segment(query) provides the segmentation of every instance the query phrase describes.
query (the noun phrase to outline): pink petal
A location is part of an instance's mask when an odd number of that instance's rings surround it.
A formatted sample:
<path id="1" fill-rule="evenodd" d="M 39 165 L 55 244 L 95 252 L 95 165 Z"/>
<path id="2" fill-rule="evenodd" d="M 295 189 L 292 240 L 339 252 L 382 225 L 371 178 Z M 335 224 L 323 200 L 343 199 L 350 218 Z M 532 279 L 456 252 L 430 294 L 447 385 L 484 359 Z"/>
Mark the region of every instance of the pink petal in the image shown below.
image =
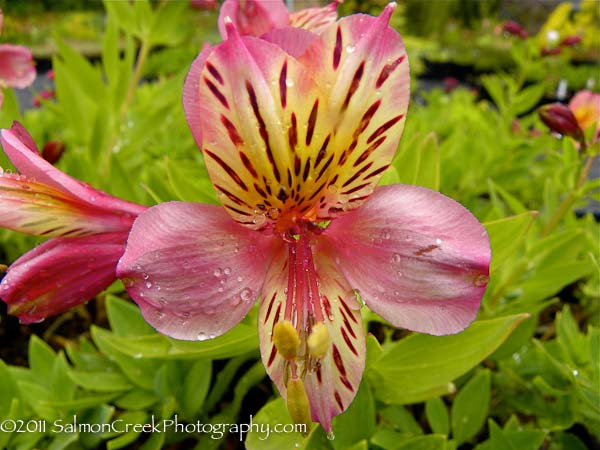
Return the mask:
<path id="1" fill-rule="evenodd" d="M 575 116 L 580 127 L 584 131 L 591 127 L 595 128 L 593 141 L 596 141 L 600 135 L 600 94 L 594 93 L 588 90 L 581 90 L 571 100 L 568 106 Z"/>
<path id="2" fill-rule="evenodd" d="M 378 17 L 357 14 L 346 17 L 326 29 L 312 46 L 303 53 L 299 61 L 327 95 L 326 116 L 319 115 L 319 120 L 328 124 L 332 133 L 332 143 L 327 149 L 322 160 L 331 162 L 322 177 L 327 182 L 317 216 L 325 221 L 360 205 L 374 188 L 395 154 L 403 129 L 409 102 L 409 69 L 404 46 L 400 35 L 388 25 L 394 6 L 390 3 Z"/>
<path id="3" fill-rule="evenodd" d="M 321 312 L 331 338 L 331 345 L 324 357 L 313 361 L 312 366 L 307 368 L 304 383 L 310 404 L 312 420 L 320 423 L 327 432 L 331 431 L 331 421 L 333 417 L 342 413 L 349 406 L 357 392 L 365 365 L 365 341 L 361 316 L 355 294 L 326 251 L 314 255 L 314 259 L 321 302 Z M 262 293 L 258 319 L 261 356 L 267 372 L 285 399 L 286 395 L 285 373 L 288 368 L 288 362 L 277 352 L 272 339 L 272 331 L 277 323 L 283 320 L 288 294 L 290 287 L 288 277 L 288 257 L 286 247 L 281 244 L 270 267 Z M 302 365 L 297 371 L 304 373 Z"/>
<path id="4" fill-rule="evenodd" d="M 116 280 L 115 271 L 117 262 L 124 250 L 127 233 L 115 233 L 95 236 L 50 239 L 22 256 L 10 266 L 7 273 L 0 284 L 0 298 L 9 305 L 9 314 L 17 315 L 24 324 L 41 321 L 46 317 L 60 313 L 94 297 Z"/>
<path id="5" fill-rule="evenodd" d="M 24 88 L 30 85 L 34 80 L 36 75 L 35 64 L 30 50 L 22 46 L 7 44 L 0 44 L 0 81 L 9 87 Z"/>
<path id="6" fill-rule="evenodd" d="M 0 173 L 0 226 L 24 233 L 42 236 L 79 236 L 110 232 L 129 231 L 135 216 L 119 214 L 114 212 L 96 208 L 60 191 L 46 185 L 28 179 L 22 175 Z"/>
<path id="7" fill-rule="evenodd" d="M 325 94 L 319 90 L 309 71 L 278 46 L 257 38 L 239 36 L 230 24 L 230 36 L 228 40 L 216 46 L 207 58 L 199 75 L 189 73 L 188 78 L 199 83 L 198 115 L 207 170 L 223 204 L 235 220 L 255 229 L 265 228 L 291 208 L 293 202 L 303 203 L 302 207 L 309 210 L 323 186 L 312 166 L 325 142 L 330 142 L 326 131 L 332 126 L 327 121 L 317 119 L 316 109 L 327 118 Z"/>
<path id="8" fill-rule="evenodd" d="M 223 40 L 228 38 L 224 19 L 228 16 L 240 34 L 245 35 L 259 36 L 273 29 L 287 27 L 289 24 L 288 12 L 282 0 L 267 1 L 253 0 L 225 0 L 221 6 L 218 22 L 219 30 Z"/>
<path id="9" fill-rule="evenodd" d="M 336 254 L 336 261 L 340 269 L 371 309 L 396 326 L 435 335 L 455 333 L 465 328 L 476 316 L 488 279 L 490 256 L 489 238 L 484 228 L 470 212 L 455 201 L 436 192 L 418 186 L 391 185 L 377 188 L 362 207 L 332 222 L 320 241 L 326 251 Z"/>
<path id="10" fill-rule="evenodd" d="M 332 2 L 324 7 L 315 7 L 303 9 L 293 13 L 289 17 L 291 27 L 297 27 L 312 31 L 314 33 L 319 34 L 325 30 L 327 26 L 333 23 L 337 20 L 337 5 L 343 1 L 341 0 Z"/>
<path id="11" fill-rule="evenodd" d="M 10 130 L 4 128 L 1 132 L 1 140 L 4 151 L 18 171 L 27 177 L 64 193 L 69 194 L 92 206 L 97 209 L 103 209 L 121 213 L 125 216 L 135 216 L 145 210 L 146 207 L 113 197 L 67 175 L 43 159 L 29 134 L 19 123 L 15 122 Z"/>
<path id="12" fill-rule="evenodd" d="M 275 29 L 261 36 L 261 39 L 273 43 L 281 48 L 290 55 L 296 58 L 300 57 L 315 40 L 318 36 L 312 32 L 299 28 L 288 27 Z"/>
<path id="13" fill-rule="evenodd" d="M 256 299 L 263 281 L 271 240 L 238 225 L 218 206 L 179 202 L 170 202 L 157 205 L 139 216 L 132 228 L 125 253 L 118 266 L 117 275 L 123 280 L 130 295 L 139 305 L 146 320 L 160 332 L 175 338 L 190 340 L 211 338 L 224 333 L 238 323 L 248 312 Z"/>
<path id="14" fill-rule="evenodd" d="M 199 87 L 201 72 L 206 60 L 212 49 L 209 44 L 205 44 L 200 53 L 193 62 L 184 82 L 183 93 L 183 107 L 188 124 L 198 147 L 202 148 L 201 115 L 199 93 Z"/>

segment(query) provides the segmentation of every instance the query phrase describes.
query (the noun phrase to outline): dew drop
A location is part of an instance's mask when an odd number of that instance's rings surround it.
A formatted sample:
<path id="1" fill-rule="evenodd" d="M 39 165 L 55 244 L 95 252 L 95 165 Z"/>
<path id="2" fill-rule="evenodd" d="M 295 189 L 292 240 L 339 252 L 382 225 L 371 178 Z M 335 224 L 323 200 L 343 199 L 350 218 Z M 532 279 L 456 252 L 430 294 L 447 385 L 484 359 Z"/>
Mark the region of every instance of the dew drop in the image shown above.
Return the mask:
<path id="1" fill-rule="evenodd" d="M 148 289 L 152 287 L 152 283 L 150 281 L 146 281 L 145 285 Z"/>
<path id="2" fill-rule="evenodd" d="M 352 45 L 348 45 L 347 47 L 346 45 L 346 49 L 347 53 L 353 53 L 356 49 L 356 47 Z"/>
<path id="3" fill-rule="evenodd" d="M 442 244 L 443 241 L 441 240 L 443 239 L 437 238 L 436 237 L 435 243 L 438 245 Z"/>
<path id="4" fill-rule="evenodd" d="M 241 296 L 236 296 L 231 299 L 230 304 L 233 307 L 237 307 L 242 301 L 242 300 Z"/>
<path id="5" fill-rule="evenodd" d="M 219 293 L 222 293 L 224 291 L 223 287 L 220 287 L 217 289 Z"/>
<path id="6" fill-rule="evenodd" d="M 237 278 L 237 282 L 241 282 L 243 281 L 243 277 L 239 276 Z"/>
<path id="7" fill-rule="evenodd" d="M 135 353 L 133 356 L 133 358 L 138 359 L 142 358 L 142 354 L 140 353 Z"/>
<path id="8" fill-rule="evenodd" d="M 219 278 L 220 277 L 221 277 L 223 273 L 222 269 L 218 268 L 216 269 L 215 269 L 213 273 L 215 277 Z"/>
<path id="9" fill-rule="evenodd" d="M 294 82 L 292 79 L 288 78 L 287 77 L 285 83 L 287 87 L 293 87 L 295 83 Z"/>
<path id="10" fill-rule="evenodd" d="M 402 258 L 401 257 L 398 253 L 394 253 L 391 258 L 391 260 L 393 263 L 397 263 L 401 262 Z"/>
<path id="11" fill-rule="evenodd" d="M 270 208 L 268 212 L 268 216 L 272 219 L 274 220 L 278 218 L 280 213 L 279 209 L 277 208 Z"/>
<path id="12" fill-rule="evenodd" d="M 332 194 L 334 194 L 338 191 L 338 187 L 334 184 L 327 186 L 327 190 Z"/>
<path id="13" fill-rule="evenodd" d="M 223 269 L 223 274 L 226 275 L 230 275 L 232 270 L 230 267 L 227 267 Z"/>
<path id="14" fill-rule="evenodd" d="M 147 273 L 143 273 L 143 276 L 144 280 L 148 280 L 149 279 L 149 275 Z"/>
<path id="15" fill-rule="evenodd" d="M 382 237 L 384 240 L 388 240 L 392 237 L 391 236 L 390 232 L 386 230 L 387 231 L 383 231 L 382 236 Z"/>
<path id="16" fill-rule="evenodd" d="M 199 332 L 197 336 L 197 340 L 199 341 L 203 341 L 209 339 L 209 336 L 205 333 L 203 332 Z"/>
<path id="17" fill-rule="evenodd" d="M 252 300 L 253 292 L 250 288 L 244 288 L 240 293 L 240 295 L 241 299 L 245 302 L 251 301 Z"/>
<path id="18" fill-rule="evenodd" d="M 158 310 L 156 310 L 155 313 L 156 318 L 161 319 L 164 317 L 164 313 L 162 311 Z"/>
<path id="19" fill-rule="evenodd" d="M 333 432 L 331 431 L 327 433 L 327 439 L 330 440 L 334 440 L 335 438 L 335 436 Z"/>
<path id="20" fill-rule="evenodd" d="M 190 316 L 190 312 L 186 312 L 188 311 L 185 312 L 182 314 L 184 318 L 189 318 Z"/>

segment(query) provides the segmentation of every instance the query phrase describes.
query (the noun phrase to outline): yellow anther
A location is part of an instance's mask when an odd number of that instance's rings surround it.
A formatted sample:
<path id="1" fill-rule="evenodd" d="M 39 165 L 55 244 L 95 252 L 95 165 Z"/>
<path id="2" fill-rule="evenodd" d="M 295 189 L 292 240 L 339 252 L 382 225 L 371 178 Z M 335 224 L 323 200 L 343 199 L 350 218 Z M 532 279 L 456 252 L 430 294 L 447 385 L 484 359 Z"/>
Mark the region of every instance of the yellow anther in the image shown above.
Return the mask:
<path id="1" fill-rule="evenodd" d="M 321 358 L 325 356 L 331 344 L 331 338 L 329 333 L 328 328 L 323 322 L 319 322 L 312 327 L 312 331 L 307 340 L 308 350 L 310 355 L 317 358 Z"/>
<path id="2" fill-rule="evenodd" d="M 293 325 L 288 321 L 282 321 L 275 324 L 273 331 L 273 342 L 279 353 L 285 358 L 289 360 L 294 358 L 297 356 L 300 343 L 300 340 L 297 332 Z"/>
<path id="3" fill-rule="evenodd" d="M 287 384 L 287 405 L 290 416 L 293 422 L 297 424 L 305 424 L 305 430 L 302 434 L 306 436 L 310 430 L 312 420 L 310 411 L 309 402 L 303 382 L 301 379 L 290 379 Z"/>

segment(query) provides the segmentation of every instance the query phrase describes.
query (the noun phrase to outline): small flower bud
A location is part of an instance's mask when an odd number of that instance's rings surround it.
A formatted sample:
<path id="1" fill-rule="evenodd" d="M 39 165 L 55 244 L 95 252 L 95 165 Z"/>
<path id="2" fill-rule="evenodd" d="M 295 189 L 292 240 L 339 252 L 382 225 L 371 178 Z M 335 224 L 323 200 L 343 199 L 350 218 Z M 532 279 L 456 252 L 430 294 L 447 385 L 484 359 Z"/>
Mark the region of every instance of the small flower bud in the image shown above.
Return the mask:
<path id="1" fill-rule="evenodd" d="M 312 327 L 312 331 L 307 340 L 307 344 L 310 355 L 317 358 L 321 358 L 325 356 L 331 344 L 331 339 L 328 328 L 323 322 L 319 322 Z"/>
<path id="2" fill-rule="evenodd" d="M 63 154 L 65 150 L 65 146 L 64 142 L 56 141 L 48 141 L 45 145 L 42 151 L 42 157 L 51 164 L 54 164 L 59 161 Z"/>
<path id="3" fill-rule="evenodd" d="M 509 34 L 517 36 L 523 39 L 528 38 L 528 33 L 519 23 L 515 21 L 510 20 L 503 23 L 503 31 Z"/>
<path id="4" fill-rule="evenodd" d="M 302 434 L 307 435 L 312 423 L 308 398 L 306 392 L 303 381 L 300 379 L 292 379 L 288 381 L 286 388 L 287 390 L 287 405 L 290 416 L 293 422 L 297 424 L 306 424 L 306 432 Z"/>
<path id="5" fill-rule="evenodd" d="M 545 105 L 539 108 L 538 112 L 541 119 L 551 130 L 564 135 L 570 136 L 578 140 L 583 139 L 583 134 L 573 113 L 567 106 L 559 103 L 552 103 L 554 104 Z"/>
<path id="6" fill-rule="evenodd" d="M 560 54 L 562 50 L 561 47 L 545 47 L 541 49 L 540 54 L 543 57 L 550 56 L 554 56 Z"/>
<path id="7" fill-rule="evenodd" d="M 272 335 L 274 344 L 280 354 L 288 360 L 297 357 L 300 341 L 297 331 L 289 321 L 283 321 L 275 324 Z"/>
<path id="8" fill-rule="evenodd" d="M 582 41 L 582 37 L 577 35 L 572 35 L 566 37 L 560 41 L 559 45 L 564 47 L 565 46 L 571 47 L 577 45 Z"/>

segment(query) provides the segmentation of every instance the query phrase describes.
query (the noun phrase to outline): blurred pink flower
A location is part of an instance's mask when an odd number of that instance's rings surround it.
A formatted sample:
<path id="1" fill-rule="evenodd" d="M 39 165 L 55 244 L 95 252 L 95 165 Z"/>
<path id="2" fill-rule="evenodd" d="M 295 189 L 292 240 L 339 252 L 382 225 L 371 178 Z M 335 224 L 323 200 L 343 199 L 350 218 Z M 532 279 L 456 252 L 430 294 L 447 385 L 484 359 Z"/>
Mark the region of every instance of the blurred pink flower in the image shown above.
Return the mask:
<path id="1" fill-rule="evenodd" d="M 214 47 L 205 47 L 192 65 L 184 86 L 184 108 L 192 133 L 204 155 L 206 166 L 223 206 L 170 201 L 150 208 L 136 219 L 117 272 L 148 322 L 162 333 L 179 339 L 202 340 L 219 336 L 235 326 L 260 298 L 258 321 L 261 356 L 267 371 L 286 401 L 294 422 L 319 422 L 328 433 L 333 417 L 347 409 L 358 389 L 365 364 L 365 338 L 357 291 L 367 306 L 396 326 L 436 335 L 457 333 L 475 319 L 488 279 L 490 251 L 486 230 L 466 208 L 437 192 L 417 186 L 395 185 L 376 187 L 382 174 L 390 166 L 402 133 L 409 100 L 409 69 L 404 46 L 398 33 L 387 25 L 395 5 L 389 4 L 378 18 L 357 13 L 331 24 L 318 35 L 291 27 L 269 36 L 269 40 L 239 36 L 234 23 L 224 23 L 227 40 Z"/>
<path id="2" fill-rule="evenodd" d="M 35 63 L 30 50 L 23 46 L 8 44 L 0 44 L 0 107 L 1 109 L 3 98 L 2 89 L 6 87 L 24 88 L 30 85 L 34 80 L 36 76 Z M 0 32 L 3 24 L 3 15 L 0 9 Z"/>
<path id="3" fill-rule="evenodd" d="M 0 169 L 0 226 L 24 233 L 52 238 L 17 259 L 9 268 L 0 285 L 0 297 L 8 306 L 9 313 L 18 316 L 23 323 L 37 322 L 92 298 L 116 280 L 115 270 L 118 260 L 123 253 L 128 233 L 135 218 L 147 208 L 108 195 L 61 172 L 41 156 L 31 137 L 21 125 L 15 122 L 11 129 L 2 129 L 0 139 L 5 152 L 19 173 L 14 174 Z"/>
<path id="4" fill-rule="evenodd" d="M 289 27 L 301 28 L 317 34 L 337 19 L 337 6 L 342 0 L 335 1 L 324 7 L 315 7 L 303 9 L 293 13 L 289 13 L 283 1 L 279 0 L 268 1 L 262 0 L 225 0 L 221 7 L 219 17 L 219 30 L 224 40 L 227 36 L 226 32 L 225 17 L 232 21 L 238 32 L 242 35 L 260 36 L 273 30 Z"/>
<path id="5" fill-rule="evenodd" d="M 522 39 L 528 38 L 528 33 L 517 21 L 510 20 L 503 23 L 502 30 L 507 33 L 516 36 L 520 37 Z"/>
<path id="6" fill-rule="evenodd" d="M 600 94 L 592 92 L 588 90 L 583 90 L 576 93 L 569 103 L 569 108 L 573 113 L 582 131 L 584 132 L 590 128 L 595 128 L 595 131 L 593 135 L 592 142 L 598 141 L 600 134 Z"/>

